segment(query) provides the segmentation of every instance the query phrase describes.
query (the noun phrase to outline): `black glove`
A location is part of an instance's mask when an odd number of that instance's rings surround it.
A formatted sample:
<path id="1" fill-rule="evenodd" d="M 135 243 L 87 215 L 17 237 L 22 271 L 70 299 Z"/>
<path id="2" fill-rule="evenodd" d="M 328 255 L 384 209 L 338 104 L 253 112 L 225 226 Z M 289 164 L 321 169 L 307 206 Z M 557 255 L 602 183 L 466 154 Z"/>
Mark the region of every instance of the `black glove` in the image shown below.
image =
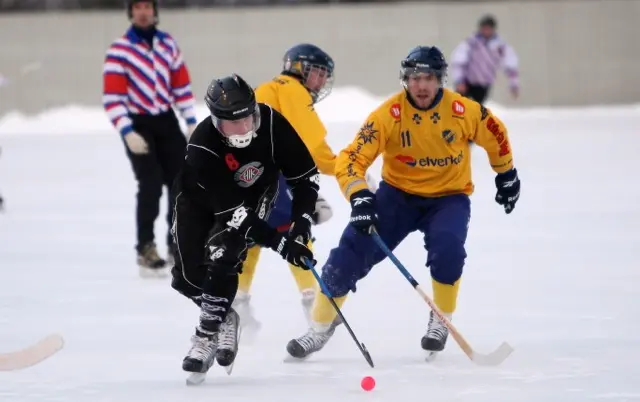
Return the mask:
<path id="1" fill-rule="evenodd" d="M 288 235 L 278 234 L 274 239 L 271 248 L 282 256 L 288 263 L 306 270 L 310 269 L 305 263 L 305 258 L 309 260 L 313 266 L 317 263 L 313 258 L 313 252 L 301 241 L 304 240 L 300 237 L 296 239 Z"/>
<path id="2" fill-rule="evenodd" d="M 311 227 L 314 222 L 312 217 L 309 214 L 305 213 L 299 217 L 295 219 L 289 229 L 288 234 L 289 239 L 294 240 L 301 238 L 303 244 L 307 244 L 311 238 Z"/>
<path id="3" fill-rule="evenodd" d="M 375 195 L 367 189 L 363 189 L 352 194 L 350 198 L 350 202 L 352 210 L 349 223 L 358 230 L 368 235 L 370 227 L 376 225 L 378 221 L 378 217 L 376 212 Z"/>
<path id="4" fill-rule="evenodd" d="M 503 205 L 506 213 L 508 214 L 512 212 L 520 195 L 520 180 L 517 174 L 517 170 L 514 168 L 506 172 L 496 175 L 495 181 L 497 192 L 495 200 L 498 204 Z"/>

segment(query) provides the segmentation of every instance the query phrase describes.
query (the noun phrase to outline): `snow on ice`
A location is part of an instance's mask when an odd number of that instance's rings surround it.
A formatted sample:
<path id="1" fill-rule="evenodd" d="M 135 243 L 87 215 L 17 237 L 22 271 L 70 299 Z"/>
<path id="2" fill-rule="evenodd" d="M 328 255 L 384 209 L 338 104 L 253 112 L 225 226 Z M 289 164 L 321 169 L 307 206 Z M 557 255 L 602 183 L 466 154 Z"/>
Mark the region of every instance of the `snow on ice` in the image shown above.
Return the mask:
<path id="1" fill-rule="evenodd" d="M 232 377 L 216 366 L 201 388 L 186 388 L 181 363 L 199 314 L 195 306 L 170 288 L 168 280 L 145 280 L 138 278 L 133 247 L 135 183 L 120 140 L 101 109 L 71 106 L 28 117 L 14 112 L 0 118 L 0 189 L 6 200 L 6 210 L 0 217 L 0 351 L 19 349 L 54 331 L 65 335 L 66 347 L 44 363 L 23 371 L 0 373 L 0 401 L 49 401 L 90 402 L 167 401 L 428 401 L 628 401 L 640 399 L 638 359 L 640 355 L 640 309 L 637 287 L 640 282 L 637 253 L 640 236 L 640 189 L 637 178 L 639 145 L 640 109 L 636 106 L 577 109 L 509 109 L 490 104 L 508 126 L 522 183 L 522 196 L 513 214 L 507 216 L 494 201 L 494 176 L 482 149 L 475 147 L 472 153 L 476 191 L 472 198 L 472 216 L 467 246 L 468 256 L 454 323 L 477 351 L 490 351 L 506 339 L 516 350 L 499 368 L 475 367 L 450 338 L 446 351 L 434 363 L 425 363 L 419 344 L 428 320 L 428 308 L 388 260 L 377 266 L 345 304 L 345 315 L 374 358 L 376 369 L 369 369 L 343 327 L 324 350 L 302 364 L 283 364 L 286 342 L 306 331 L 298 294 L 286 264 L 275 253 L 263 251 L 253 288 L 253 304 L 264 328 L 253 344 L 242 344 Z M 381 100 L 354 88 L 338 89 L 317 107 L 328 126 L 330 143 L 336 151 L 352 139 L 360 123 Z M 333 219 L 315 230 L 317 259 L 324 262 L 347 221 L 349 208 L 331 177 L 322 177 L 322 191 L 336 210 Z M 398 257 L 429 293 L 431 285 L 420 234 L 413 234 L 397 250 Z M 366 393 L 360 389 L 360 379 L 367 374 L 376 378 L 376 390 Z M 160 218 L 155 228 L 162 252 L 166 223 Z M 372 170 L 379 175 L 379 160 Z"/>

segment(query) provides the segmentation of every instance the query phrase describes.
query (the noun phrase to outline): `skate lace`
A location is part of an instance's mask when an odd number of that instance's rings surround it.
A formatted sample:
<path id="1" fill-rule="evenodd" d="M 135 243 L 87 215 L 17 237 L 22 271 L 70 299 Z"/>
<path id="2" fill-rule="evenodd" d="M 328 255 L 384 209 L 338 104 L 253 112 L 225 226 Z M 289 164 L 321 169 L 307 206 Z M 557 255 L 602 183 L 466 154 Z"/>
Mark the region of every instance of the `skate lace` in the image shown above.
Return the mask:
<path id="1" fill-rule="evenodd" d="M 195 336 L 192 338 L 193 346 L 189 352 L 189 356 L 196 359 L 204 361 L 210 357 L 214 351 L 215 347 L 215 342 L 206 338 Z"/>
<path id="2" fill-rule="evenodd" d="M 428 326 L 427 335 L 428 338 L 443 340 L 448 334 L 448 330 L 440 320 L 433 314 L 431 314 Z"/>
<path id="3" fill-rule="evenodd" d="M 328 336 L 326 335 L 311 331 L 306 334 L 298 339 L 298 343 L 307 351 L 314 350 L 322 346 L 324 342 L 328 339 Z"/>
<path id="4" fill-rule="evenodd" d="M 219 334 L 219 345 L 218 345 L 220 349 L 226 349 L 231 350 L 235 349 L 236 337 L 236 325 L 235 321 L 230 317 L 228 317 L 224 324 L 221 326 L 221 330 Z"/>

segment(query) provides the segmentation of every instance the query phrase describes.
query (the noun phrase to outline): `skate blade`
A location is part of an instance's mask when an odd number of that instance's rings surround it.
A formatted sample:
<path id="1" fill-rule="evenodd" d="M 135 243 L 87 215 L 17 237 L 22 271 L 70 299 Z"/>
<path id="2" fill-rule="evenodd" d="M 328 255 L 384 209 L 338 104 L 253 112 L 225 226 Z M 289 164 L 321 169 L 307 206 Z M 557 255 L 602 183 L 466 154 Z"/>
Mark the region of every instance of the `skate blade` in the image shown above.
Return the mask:
<path id="1" fill-rule="evenodd" d="M 192 373 L 187 377 L 186 381 L 186 385 L 189 386 L 194 386 L 202 384 L 205 380 L 207 375 L 207 373 Z"/>
<path id="2" fill-rule="evenodd" d="M 233 371 L 233 368 L 235 364 L 239 350 L 239 346 L 233 361 L 229 366 L 225 367 L 224 368 L 227 374 L 227 375 L 231 375 Z M 238 330 L 237 339 L 236 344 L 239 345 L 240 344 L 241 336 L 243 331 L 242 327 L 239 327 Z"/>
<path id="3" fill-rule="evenodd" d="M 291 354 L 288 354 L 284 357 L 283 362 L 286 363 L 302 363 L 309 359 L 310 355 L 307 356 L 302 358 L 298 358 L 290 355 Z"/>
<path id="4" fill-rule="evenodd" d="M 425 360 L 425 361 L 430 363 L 431 362 L 435 361 L 439 353 L 440 352 L 431 351 L 426 351 Z"/>

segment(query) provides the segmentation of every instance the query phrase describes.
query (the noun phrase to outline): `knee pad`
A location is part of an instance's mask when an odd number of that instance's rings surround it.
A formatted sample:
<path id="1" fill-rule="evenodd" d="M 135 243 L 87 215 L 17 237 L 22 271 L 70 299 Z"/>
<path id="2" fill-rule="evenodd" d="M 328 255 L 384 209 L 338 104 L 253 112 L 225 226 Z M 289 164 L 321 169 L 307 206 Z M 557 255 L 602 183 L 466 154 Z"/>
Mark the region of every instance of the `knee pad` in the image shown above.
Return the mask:
<path id="1" fill-rule="evenodd" d="M 432 234 L 429 238 L 428 245 L 428 257 L 427 266 L 430 267 L 432 278 L 443 284 L 453 285 L 461 276 L 465 260 L 467 255 L 465 250 L 464 243 L 460 238 L 451 233 L 445 232 Z"/>

